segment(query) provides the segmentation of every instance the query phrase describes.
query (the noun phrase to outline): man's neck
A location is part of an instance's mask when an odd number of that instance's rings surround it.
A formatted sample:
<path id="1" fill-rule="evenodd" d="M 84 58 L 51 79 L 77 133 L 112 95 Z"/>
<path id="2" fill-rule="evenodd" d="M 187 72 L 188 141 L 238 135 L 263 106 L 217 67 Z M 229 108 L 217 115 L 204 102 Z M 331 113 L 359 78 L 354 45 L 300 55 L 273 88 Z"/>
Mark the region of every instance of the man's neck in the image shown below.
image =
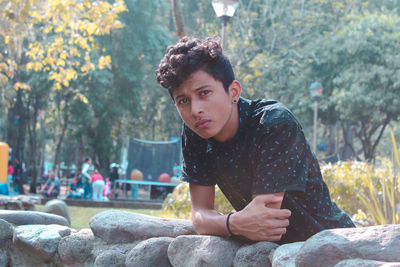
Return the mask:
<path id="1" fill-rule="evenodd" d="M 217 136 L 213 136 L 216 141 L 221 143 L 226 142 L 232 139 L 236 134 L 239 128 L 239 111 L 238 104 L 234 105 L 231 116 L 224 127 L 221 131 Z"/>

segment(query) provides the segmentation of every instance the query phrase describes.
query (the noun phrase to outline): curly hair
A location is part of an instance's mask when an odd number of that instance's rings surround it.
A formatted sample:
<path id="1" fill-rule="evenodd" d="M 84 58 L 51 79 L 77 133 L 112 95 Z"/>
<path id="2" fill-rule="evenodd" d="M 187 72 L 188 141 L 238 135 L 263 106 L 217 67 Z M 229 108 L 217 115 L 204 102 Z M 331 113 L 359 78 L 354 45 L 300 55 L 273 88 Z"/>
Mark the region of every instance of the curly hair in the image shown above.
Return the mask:
<path id="1" fill-rule="evenodd" d="M 165 56 L 161 61 L 156 72 L 156 80 L 161 86 L 169 90 L 170 93 L 189 77 L 193 73 L 199 70 L 203 70 L 210 75 L 216 80 L 221 81 L 226 92 L 235 78 L 232 67 L 228 59 L 223 54 L 222 49 L 217 38 L 209 38 L 202 40 L 196 38 L 184 37 L 175 45 L 167 47 Z"/>

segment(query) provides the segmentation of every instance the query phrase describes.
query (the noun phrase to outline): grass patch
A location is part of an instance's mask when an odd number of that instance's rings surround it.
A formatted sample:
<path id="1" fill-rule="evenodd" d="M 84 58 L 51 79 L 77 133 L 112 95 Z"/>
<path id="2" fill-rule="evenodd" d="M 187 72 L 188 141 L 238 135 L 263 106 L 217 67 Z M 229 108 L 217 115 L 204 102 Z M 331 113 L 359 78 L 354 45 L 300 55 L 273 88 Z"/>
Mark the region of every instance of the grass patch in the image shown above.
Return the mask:
<path id="1" fill-rule="evenodd" d="M 112 208 L 104 208 L 86 207 L 68 206 L 69 211 L 71 220 L 71 228 L 78 230 L 85 228 L 90 228 L 89 224 L 90 218 L 99 213 L 110 209 Z M 163 213 L 163 210 L 141 209 L 123 209 L 113 208 L 111 209 L 139 213 L 149 215 L 160 217 L 172 217 L 167 214 Z M 37 210 L 38 211 L 42 211 L 44 206 L 42 205 L 35 205 Z"/>

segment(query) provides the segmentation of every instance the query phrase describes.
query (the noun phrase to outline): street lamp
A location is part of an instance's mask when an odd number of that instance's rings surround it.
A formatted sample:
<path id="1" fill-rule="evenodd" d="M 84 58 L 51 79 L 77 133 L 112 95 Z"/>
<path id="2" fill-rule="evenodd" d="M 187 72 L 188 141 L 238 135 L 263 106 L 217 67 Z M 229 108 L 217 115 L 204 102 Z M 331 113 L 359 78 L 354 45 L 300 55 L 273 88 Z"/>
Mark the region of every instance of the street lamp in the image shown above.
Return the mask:
<path id="1" fill-rule="evenodd" d="M 222 46 L 223 50 L 225 48 L 226 38 L 225 29 L 227 24 L 229 20 L 234 14 L 239 4 L 237 0 L 212 0 L 212 5 L 217 16 L 221 18 L 222 24 Z"/>
<path id="2" fill-rule="evenodd" d="M 322 84 L 318 82 L 313 82 L 315 83 L 312 83 L 309 89 L 312 97 L 314 101 L 314 114 L 313 131 L 313 135 L 312 150 L 315 154 L 316 153 L 317 133 L 317 127 L 318 107 L 318 101 L 322 95 L 323 88 Z"/>

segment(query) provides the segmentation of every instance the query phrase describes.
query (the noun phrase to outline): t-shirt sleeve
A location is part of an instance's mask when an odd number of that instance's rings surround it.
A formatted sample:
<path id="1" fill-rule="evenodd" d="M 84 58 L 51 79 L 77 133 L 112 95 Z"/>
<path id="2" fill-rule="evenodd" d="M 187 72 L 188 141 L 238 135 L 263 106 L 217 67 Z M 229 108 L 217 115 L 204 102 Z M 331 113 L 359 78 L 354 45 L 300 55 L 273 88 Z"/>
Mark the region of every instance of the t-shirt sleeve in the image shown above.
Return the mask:
<path id="1" fill-rule="evenodd" d="M 183 155 L 182 164 L 182 180 L 191 183 L 206 186 L 214 186 L 216 183 L 215 177 L 211 174 L 211 165 L 206 151 L 207 147 L 207 141 L 201 138 L 194 133 L 185 125 L 183 130 L 182 139 L 182 157 Z"/>
<path id="2" fill-rule="evenodd" d="M 305 191 L 306 185 L 308 178 L 308 165 L 310 149 L 300 125 L 291 113 L 287 110 L 279 110 L 279 111 L 268 114 L 260 120 L 259 132 L 256 149 L 257 151 L 257 160 L 255 170 L 255 176 L 253 182 L 253 194 L 262 194 L 289 191 Z"/>

